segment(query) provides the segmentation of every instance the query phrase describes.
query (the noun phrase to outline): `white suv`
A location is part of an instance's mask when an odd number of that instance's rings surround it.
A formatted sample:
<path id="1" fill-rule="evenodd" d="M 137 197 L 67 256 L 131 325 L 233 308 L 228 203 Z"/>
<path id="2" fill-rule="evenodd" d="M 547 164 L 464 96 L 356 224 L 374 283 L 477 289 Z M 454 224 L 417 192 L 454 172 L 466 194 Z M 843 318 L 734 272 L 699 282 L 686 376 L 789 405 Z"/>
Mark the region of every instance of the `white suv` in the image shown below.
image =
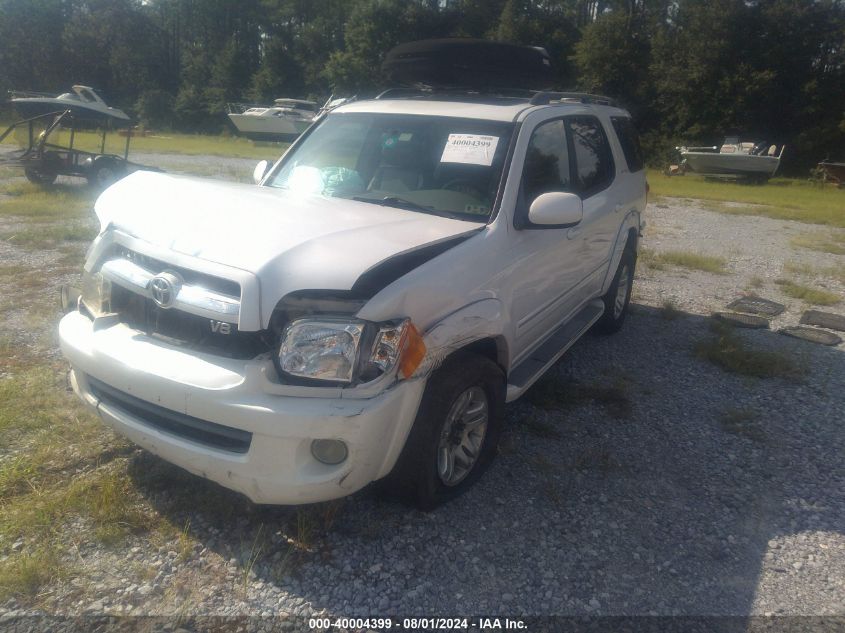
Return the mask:
<path id="1" fill-rule="evenodd" d="M 628 114 L 605 98 L 569 93 L 541 93 L 525 98 L 407 92 L 344 105 L 317 121 L 271 169 L 259 163 L 256 187 L 139 171 L 104 191 L 95 206 L 102 227 L 88 254 L 81 297 L 60 323 L 61 348 L 72 366 L 72 388 L 116 431 L 164 459 L 242 493 L 257 503 L 295 504 L 340 498 L 378 479 L 430 509 L 474 483 L 495 453 L 506 403 L 519 397 L 589 328 L 611 333 L 621 326 L 630 297 L 647 184 L 638 142 Z"/>

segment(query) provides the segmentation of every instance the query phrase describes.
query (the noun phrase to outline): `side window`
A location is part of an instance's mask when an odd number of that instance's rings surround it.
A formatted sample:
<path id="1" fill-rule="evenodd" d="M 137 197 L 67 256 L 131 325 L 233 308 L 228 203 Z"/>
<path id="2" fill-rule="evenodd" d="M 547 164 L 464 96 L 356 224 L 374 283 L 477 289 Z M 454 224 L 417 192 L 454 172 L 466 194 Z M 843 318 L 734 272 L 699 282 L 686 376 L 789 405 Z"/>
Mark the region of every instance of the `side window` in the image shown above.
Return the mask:
<path id="1" fill-rule="evenodd" d="M 609 186 L 615 176 L 615 167 L 610 146 L 607 137 L 599 120 L 592 116 L 576 116 L 565 119 L 571 134 L 576 170 L 576 189 L 583 197 L 587 197 Z"/>
<path id="2" fill-rule="evenodd" d="M 644 169 L 644 158 L 640 144 L 639 137 L 631 119 L 627 117 L 612 117 L 611 120 L 627 163 L 629 171 L 633 173 Z"/>
<path id="3" fill-rule="evenodd" d="M 523 184 L 525 200 L 529 204 L 542 193 L 571 191 L 571 183 L 569 159 L 564 121 L 560 119 L 541 124 L 534 130 L 527 149 L 523 174 Z"/>

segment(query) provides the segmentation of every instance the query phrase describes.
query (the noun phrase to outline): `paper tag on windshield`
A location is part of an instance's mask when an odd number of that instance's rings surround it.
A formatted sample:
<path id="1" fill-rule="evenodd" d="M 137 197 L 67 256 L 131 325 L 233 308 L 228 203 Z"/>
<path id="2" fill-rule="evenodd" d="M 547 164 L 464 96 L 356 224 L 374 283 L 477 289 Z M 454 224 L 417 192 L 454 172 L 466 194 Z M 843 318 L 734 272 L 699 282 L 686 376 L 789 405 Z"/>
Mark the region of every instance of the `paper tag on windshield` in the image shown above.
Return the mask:
<path id="1" fill-rule="evenodd" d="M 443 151 L 440 162 L 449 163 L 458 163 L 491 166 L 495 152 L 500 137 L 482 135 L 466 134 L 450 134 Z"/>

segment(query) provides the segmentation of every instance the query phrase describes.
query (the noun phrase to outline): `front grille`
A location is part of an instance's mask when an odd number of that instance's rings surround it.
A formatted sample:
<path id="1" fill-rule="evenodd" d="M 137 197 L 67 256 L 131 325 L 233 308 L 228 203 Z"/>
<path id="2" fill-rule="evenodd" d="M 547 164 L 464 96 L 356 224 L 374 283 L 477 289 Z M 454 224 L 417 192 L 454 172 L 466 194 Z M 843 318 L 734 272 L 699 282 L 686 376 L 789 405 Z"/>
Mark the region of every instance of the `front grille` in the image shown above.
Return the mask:
<path id="1" fill-rule="evenodd" d="M 195 315 L 176 309 L 162 309 L 149 298 L 116 285 L 112 285 L 111 309 L 119 314 L 121 322 L 132 328 L 163 339 L 170 344 L 216 355 L 239 359 L 251 359 L 271 349 L 272 345 L 266 332 L 240 332 L 236 324 L 226 323 Z"/>
<path id="2" fill-rule="evenodd" d="M 88 376 L 89 387 L 93 395 L 108 406 L 115 408 L 162 432 L 213 448 L 239 454 L 247 453 L 251 445 L 252 433 L 229 427 L 190 416 L 147 402 L 116 389 L 98 380 Z"/>
<path id="3" fill-rule="evenodd" d="M 114 256 L 126 259 L 154 274 L 167 271 L 177 273 L 187 285 L 197 286 L 237 299 L 241 297 L 241 288 L 237 282 L 173 265 L 132 250 L 118 244 L 114 246 Z"/>

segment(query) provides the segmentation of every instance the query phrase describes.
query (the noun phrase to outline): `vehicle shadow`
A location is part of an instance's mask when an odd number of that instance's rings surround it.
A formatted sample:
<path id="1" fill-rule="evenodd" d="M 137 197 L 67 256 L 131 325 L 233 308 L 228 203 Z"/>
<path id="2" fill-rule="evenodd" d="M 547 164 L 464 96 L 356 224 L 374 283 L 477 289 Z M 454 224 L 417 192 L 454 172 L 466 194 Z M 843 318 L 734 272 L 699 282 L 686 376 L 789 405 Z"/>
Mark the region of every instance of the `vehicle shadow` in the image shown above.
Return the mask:
<path id="1" fill-rule="evenodd" d="M 845 451 L 845 351 L 793 339 L 765 330 L 735 330 L 735 336 L 763 366 L 787 358 L 782 377 L 758 378 L 724 370 L 696 353 L 697 346 L 717 338 L 707 317 L 635 305 L 622 331 L 613 337 L 586 336 L 521 400 L 509 406 L 499 457 L 478 484 L 461 498 L 427 515 L 367 490 L 337 502 L 297 508 L 263 508 L 139 451 L 132 460 L 131 473 L 137 485 L 161 513 L 185 528 L 201 549 L 223 557 L 222 592 L 240 584 L 247 605 L 284 604 L 290 613 L 328 612 L 337 615 L 481 614 L 662 615 L 834 614 L 843 607 L 841 570 L 845 527 L 845 484 L 841 458 Z"/>

